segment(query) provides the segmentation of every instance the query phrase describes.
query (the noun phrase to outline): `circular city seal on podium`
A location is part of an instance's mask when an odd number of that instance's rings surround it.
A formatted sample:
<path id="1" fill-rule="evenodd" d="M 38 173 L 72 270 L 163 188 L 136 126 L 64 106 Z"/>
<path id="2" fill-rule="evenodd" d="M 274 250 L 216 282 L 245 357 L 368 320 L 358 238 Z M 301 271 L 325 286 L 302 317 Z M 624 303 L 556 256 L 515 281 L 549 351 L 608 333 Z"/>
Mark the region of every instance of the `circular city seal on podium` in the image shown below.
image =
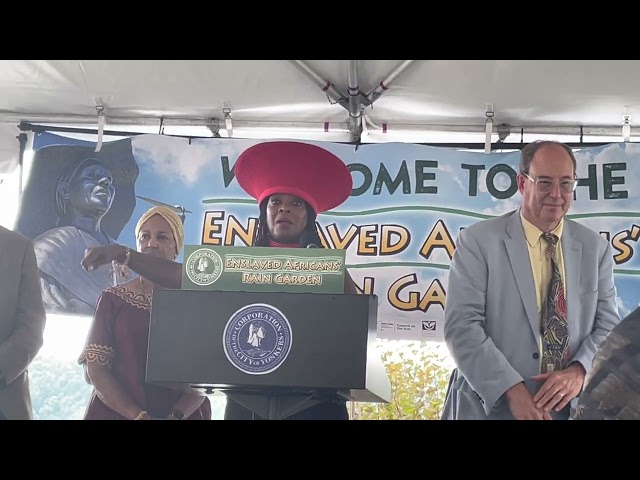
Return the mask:
<path id="1" fill-rule="evenodd" d="M 271 305 L 260 303 L 243 306 L 231 316 L 226 324 L 223 336 L 223 343 L 224 351 L 229 361 L 238 369 L 245 373 L 253 375 L 269 374 L 281 366 L 286 359 L 290 351 L 292 343 L 292 331 L 289 321 L 281 311 Z"/>
<path id="2" fill-rule="evenodd" d="M 191 253 L 185 262 L 185 267 L 187 276 L 194 284 L 202 286 L 211 285 L 220 278 L 223 270 L 223 263 L 222 259 L 218 253 L 212 250 L 206 248 L 202 248 Z"/>

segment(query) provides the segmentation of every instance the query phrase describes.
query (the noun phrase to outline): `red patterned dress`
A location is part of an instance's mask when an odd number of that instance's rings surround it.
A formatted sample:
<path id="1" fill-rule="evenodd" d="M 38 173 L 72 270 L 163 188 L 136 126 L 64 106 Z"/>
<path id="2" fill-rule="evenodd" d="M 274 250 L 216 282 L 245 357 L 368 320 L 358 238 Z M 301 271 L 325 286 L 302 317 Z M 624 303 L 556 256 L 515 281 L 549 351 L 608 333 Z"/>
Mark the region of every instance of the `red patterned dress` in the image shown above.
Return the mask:
<path id="1" fill-rule="evenodd" d="M 145 383 L 147 350 L 150 318 L 150 296 L 133 292 L 122 286 L 106 288 L 99 297 L 92 322 L 84 348 L 78 360 L 79 364 L 94 362 L 109 366 L 113 375 L 136 402 L 154 418 L 163 418 L 170 414 L 175 403 L 183 392 L 177 390 Z M 94 389 L 84 416 L 84 420 L 124 420 L 127 419 L 111 409 L 102 402 Z M 205 398 L 201 406 L 187 420 L 211 420 L 211 408 L 209 399 Z"/>

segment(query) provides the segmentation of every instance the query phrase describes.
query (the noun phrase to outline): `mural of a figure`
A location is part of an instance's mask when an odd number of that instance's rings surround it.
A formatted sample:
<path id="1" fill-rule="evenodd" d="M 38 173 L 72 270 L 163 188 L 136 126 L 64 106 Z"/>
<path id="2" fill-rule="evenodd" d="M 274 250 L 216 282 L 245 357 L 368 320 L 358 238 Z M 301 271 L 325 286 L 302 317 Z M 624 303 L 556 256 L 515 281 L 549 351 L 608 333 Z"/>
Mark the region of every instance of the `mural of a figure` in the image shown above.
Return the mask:
<path id="1" fill-rule="evenodd" d="M 110 265 L 105 265 L 92 272 L 85 272 L 80 265 L 86 248 L 115 243 L 122 229 L 129 219 L 135 207 L 134 186 L 139 171 L 131 153 L 129 140 L 104 145 L 99 159 L 90 147 L 68 145 L 44 147 L 36 151 L 32 168 L 32 175 L 24 192 L 22 207 L 18 219 L 17 230 L 34 239 L 34 246 L 40 272 L 43 298 L 47 312 L 65 314 L 92 315 L 98 297 L 102 291 L 113 284 Z"/>

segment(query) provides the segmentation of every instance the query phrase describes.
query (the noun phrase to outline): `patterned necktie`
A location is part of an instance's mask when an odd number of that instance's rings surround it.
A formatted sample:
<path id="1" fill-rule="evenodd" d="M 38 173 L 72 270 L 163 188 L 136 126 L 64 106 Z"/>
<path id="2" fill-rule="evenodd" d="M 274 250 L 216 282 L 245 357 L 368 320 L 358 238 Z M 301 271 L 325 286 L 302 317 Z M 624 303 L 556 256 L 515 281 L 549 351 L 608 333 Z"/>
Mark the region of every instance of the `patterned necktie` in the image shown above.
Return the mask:
<path id="1" fill-rule="evenodd" d="M 558 237 L 549 233 L 542 234 L 548 243 L 547 254 L 551 261 L 552 271 L 542 319 L 542 373 L 565 368 L 569 353 L 568 341 L 567 311 L 563 283 L 556 257 L 556 248 Z"/>

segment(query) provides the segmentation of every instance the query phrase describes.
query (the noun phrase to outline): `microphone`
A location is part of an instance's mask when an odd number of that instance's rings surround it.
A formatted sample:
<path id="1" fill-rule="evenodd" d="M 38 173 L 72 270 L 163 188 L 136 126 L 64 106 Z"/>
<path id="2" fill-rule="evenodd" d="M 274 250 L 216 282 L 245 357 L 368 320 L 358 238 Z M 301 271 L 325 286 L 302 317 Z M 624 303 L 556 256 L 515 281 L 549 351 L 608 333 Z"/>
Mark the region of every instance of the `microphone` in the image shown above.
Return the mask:
<path id="1" fill-rule="evenodd" d="M 316 236 L 313 231 L 309 230 L 305 230 L 301 236 L 300 239 L 300 245 L 305 248 L 321 248 L 316 244 L 315 239 L 316 241 Z"/>

